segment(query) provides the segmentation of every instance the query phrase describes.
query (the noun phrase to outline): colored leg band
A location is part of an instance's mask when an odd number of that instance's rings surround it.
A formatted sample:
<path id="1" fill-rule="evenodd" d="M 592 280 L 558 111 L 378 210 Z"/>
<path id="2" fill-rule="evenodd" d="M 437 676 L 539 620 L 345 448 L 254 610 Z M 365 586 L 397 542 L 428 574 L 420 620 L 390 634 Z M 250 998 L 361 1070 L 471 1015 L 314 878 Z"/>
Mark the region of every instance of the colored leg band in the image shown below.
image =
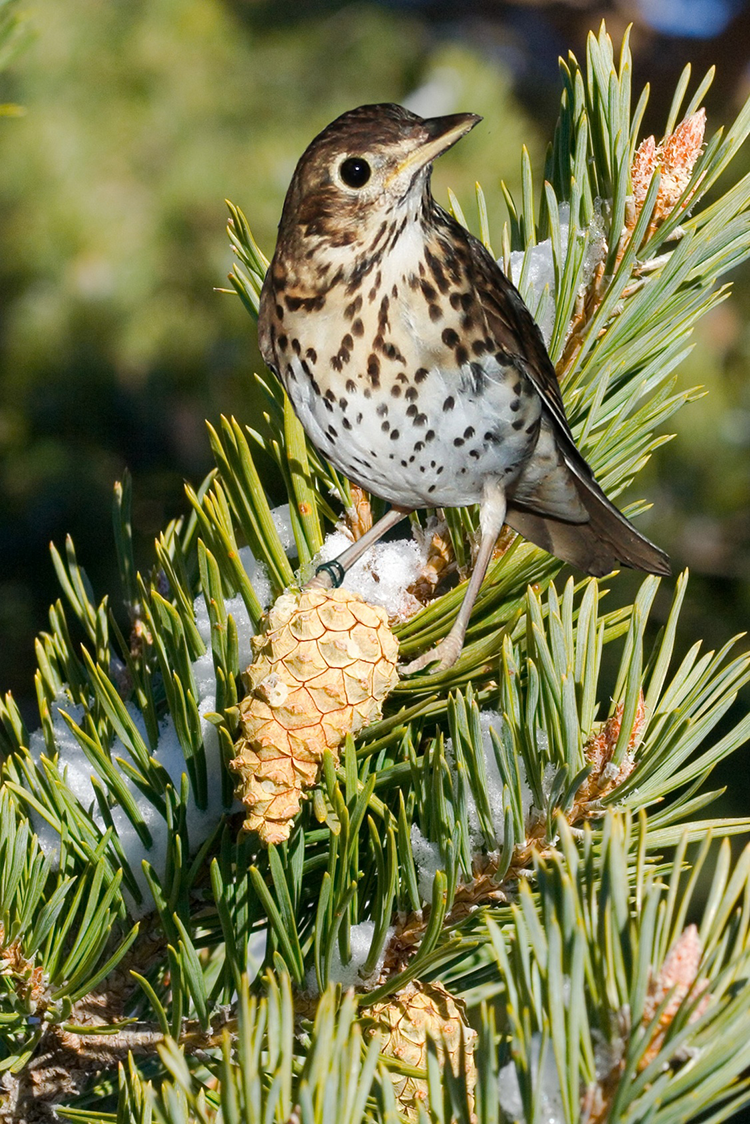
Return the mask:
<path id="1" fill-rule="evenodd" d="M 316 574 L 323 572 L 327 573 L 331 579 L 333 588 L 339 588 L 343 583 L 346 572 L 344 568 L 338 560 L 335 559 L 320 565 L 316 568 Z"/>

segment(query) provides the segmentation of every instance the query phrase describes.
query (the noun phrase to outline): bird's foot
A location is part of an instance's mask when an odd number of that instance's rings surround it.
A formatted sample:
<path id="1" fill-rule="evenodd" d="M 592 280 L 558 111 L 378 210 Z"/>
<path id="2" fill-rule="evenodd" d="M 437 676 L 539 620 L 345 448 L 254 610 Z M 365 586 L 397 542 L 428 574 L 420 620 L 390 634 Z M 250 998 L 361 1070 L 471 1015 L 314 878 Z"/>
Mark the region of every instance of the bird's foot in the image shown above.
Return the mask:
<path id="1" fill-rule="evenodd" d="M 406 665 L 399 667 L 399 674 L 403 677 L 422 671 L 426 668 L 430 667 L 429 674 L 435 674 L 449 669 L 457 662 L 463 647 L 463 641 L 461 637 L 449 635 L 432 648 Z"/>

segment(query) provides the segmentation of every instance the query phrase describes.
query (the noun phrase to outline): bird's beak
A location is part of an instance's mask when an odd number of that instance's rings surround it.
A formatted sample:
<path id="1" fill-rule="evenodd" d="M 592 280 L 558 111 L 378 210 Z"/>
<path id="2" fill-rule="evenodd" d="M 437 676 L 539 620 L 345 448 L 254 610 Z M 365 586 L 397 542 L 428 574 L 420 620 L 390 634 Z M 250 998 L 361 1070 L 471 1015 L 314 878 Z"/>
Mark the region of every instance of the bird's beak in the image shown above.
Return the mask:
<path id="1" fill-rule="evenodd" d="M 428 165 L 452 146 L 482 120 L 481 116 L 470 113 L 463 113 L 427 119 L 423 122 L 426 138 L 420 141 L 417 147 L 413 148 L 400 163 L 389 179 L 399 177 L 405 172 L 415 173 Z"/>

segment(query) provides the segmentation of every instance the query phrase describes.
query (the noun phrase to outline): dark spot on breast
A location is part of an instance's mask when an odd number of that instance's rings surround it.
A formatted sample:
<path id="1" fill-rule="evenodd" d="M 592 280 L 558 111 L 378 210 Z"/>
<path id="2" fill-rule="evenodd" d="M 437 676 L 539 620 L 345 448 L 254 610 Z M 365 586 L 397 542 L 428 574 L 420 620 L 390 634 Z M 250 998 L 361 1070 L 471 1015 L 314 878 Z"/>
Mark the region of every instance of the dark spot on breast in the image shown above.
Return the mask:
<path id="1" fill-rule="evenodd" d="M 428 376 L 428 370 L 420 366 L 417 370 L 414 377 L 417 384 L 422 383 Z"/>
<path id="2" fill-rule="evenodd" d="M 458 310 L 461 306 L 462 302 L 461 294 L 457 292 L 453 292 L 450 296 L 450 302 L 451 306 L 454 310 Z"/>
<path id="3" fill-rule="evenodd" d="M 421 290 L 423 295 L 428 303 L 432 303 L 436 301 L 437 297 L 437 291 L 434 286 L 424 279 L 421 283 Z"/>
<path id="4" fill-rule="evenodd" d="M 513 412 L 517 412 L 520 408 L 521 402 L 520 404 L 520 399 L 516 398 L 510 404 L 510 410 Z"/>
<path id="5" fill-rule="evenodd" d="M 429 442 L 433 440 L 435 436 L 435 430 L 429 429 L 425 434 L 425 441 Z"/>
<path id="6" fill-rule="evenodd" d="M 290 312 L 294 312 L 300 309 L 307 311 L 318 311 L 325 306 L 326 298 L 326 293 L 321 293 L 316 296 L 308 298 L 299 298 L 285 295 L 285 301 L 287 308 Z"/>
<path id="7" fill-rule="evenodd" d="M 470 331 L 474 325 L 475 321 L 474 316 L 470 313 L 465 313 L 461 320 L 461 324 L 462 330 L 466 331 Z"/>
<path id="8" fill-rule="evenodd" d="M 425 446 L 423 441 L 420 441 L 415 444 L 414 448 L 416 453 L 418 453 L 422 451 L 423 450 Z"/>
<path id="9" fill-rule="evenodd" d="M 390 424 L 386 419 L 381 425 L 381 430 L 386 433 L 389 432 L 390 428 Z"/>
<path id="10" fill-rule="evenodd" d="M 381 403 L 377 408 L 376 412 L 379 417 L 387 417 L 389 410 L 387 403 Z"/>
<path id="11" fill-rule="evenodd" d="M 360 311 L 363 303 L 361 293 L 351 302 L 347 305 L 344 311 L 344 315 L 345 319 L 350 320 Z"/>
<path id="12" fill-rule="evenodd" d="M 443 314 L 441 308 L 438 304 L 434 303 L 429 305 L 428 310 L 430 318 L 434 323 L 441 319 Z"/>
<path id="13" fill-rule="evenodd" d="M 402 388 L 397 384 L 393 384 L 390 391 L 392 397 L 396 398 L 400 397 L 402 393 Z"/>
<path id="14" fill-rule="evenodd" d="M 393 299 L 397 299 L 398 295 L 398 288 L 396 284 L 394 283 L 392 287 L 391 294 L 393 298 Z"/>
<path id="15" fill-rule="evenodd" d="M 467 440 L 471 438 L 475 435 L 475 431 L 473 427 L 470 426 L 465 429 L 463 436 Z"/>
<path id="16" fill-rule="evenodd" d="M 408 385 L 409 381 L 408 376 L 403 372 L 399 372 L 396 376 L 397 381 L 404 384 Z"/>
<path id="17" fill-rule="evenodd" d="M 541 418 L 538 418 L 526 429 L 526 433 L 530 435 L 537 431 L 540 426 Z"/>
<path id="18" fill-rule="evenodd" d="M 463 438 L 458 438 L 454 439 L 453 444 L 455 447 L 459 447 L 463 446 L 465 442 Z"/>
<path id="19" fill-rule="evenodd" d="M 361 424 L 363 417 L 362 413 L 358 412 L 355 421 L 356 419 L 356 424 Z"/>
<path id="20" fill-rule="evenodd" d="M 367 373 L 372 377 L 379 375 L 380 369 L 380 359 L 373 353 L 371 353 L 368 358 L 367 365 Z"/>
<path id="21" fill-rule="evenodd" d="M 342 420 L 343 427 L 347 430 L 353 429 L 351 423 L 347 417 L 344 417 Z"/>
<path id="22" fill-rule="evenodd" d="M 517 431 L 524 427 L 524 420 L 519 418 L 512 422 L 512 428 Z"/>
<path id="23" fill-rule="evenodd" d="M 469 453 L 470 457 L 475 458 L 473 459 L 478 459 L 480 455 L 479 451 L 475 449 L 471 449 Z"/>
<path id="24" fill-rule="evenodd" d="M 345 388 L 348 393 L 352 394 L 356 392 L 357 388 L 356 383 L 351 379 L 346 380 Z"/>
<path id="25" fill-rule="evenodd" d="M 390 439 L 393 440 L 397 440 L 400 435 L 398 429 L 394 429 L 390 434 Z"/>
<path id="26" fill-rule="evenodd" d="M 499 350 L 495 352 L 495 358 L 497 362 L 501 366 L 507 366 L 509 362 L 509 355 L 505 350 Z"/>
<path id="27" fill-rule="evenodd" d="M 351 334 L 348 333 L 344 335 L 341 344 L 341 350 L 345 349 L 349 352 L 353 346 L 353 339 Z"/>
<path id="28" fill-rule="evenodd" d="M 455 358 L 456 356 L 456 361 L 461 367 L 469 361 L 469 354 L 467 348 L 460 344 L 456 349 Z"/>
<path id="29" fill-rule="evenodd" d="M 425 249 L 425 257 L 426 263 L 431 272 L 435 282 L 440 292 L 444 294 L 448 292 L 450 285 L 442 265 L 435 255 L 429 249 Z"/>
<path id="30" fill-rule="evenodd" d="M 339 405 L 340 410 L 344 411 L 348 408 L 348 400 L 343 396 L 339 398 L 338 406 Z"/>
<path id="31" fill-rule="evenodd" d="M 420 413 L 413 419 L 413 425 L 416 427 L 420 427 L 424 426 L 427 422 L 427 417 L 425 413 Z"/>
<path id="32" fill-rule="evenodd" d="M 385 357 L 389 359 L 404 363 L 406 362 L 405 358 L 394 344 L 390 340 L 382 345 L 382 351 Z"/>
<path id="33" fill-rule="evenodd" d="M 328 388 L 325 393 L 325 399 L 331 402 L 335 402 L 336 396 L 332 389 Z"/>
<path id="34" fill-rule="evenodd" d="M 352 323 L 351 328 L 352 334 L 357 337 L 361 337 L 364 333 L 364 327 L 361 318 L 357 317 Z"/>
<path id="35" fill-rule="evenodd" d="M 472 342 L 472 351 L 476 356 L 480 356 L 485 353 L 488 349 L 484 340 L 479 339 Z"/>
<path id="36" fill-rule="evenodd" d="M 448 396 L 443 403 L 443 411 L 447 412 L 453 409 L 455 405 L 455 400 L 453 396 Z"/>
<path id="37" fill-rule="evenodd" d="M 413 402 L 418 398 L 418 391 L 413 387 L 409 387 L 405 393 L 405 397 L 408 401 Z"/>
<path id="38" fill-rule="evenodd" d="M 442 340 L 445 345 L 450 348 L 455 348 L 459 342 L 459 337 L 455 330 L 451 328 L 445 328 L 442 333 Z"/>
<path id="39" fill-rule="evenodd" d="M 324 397 L 323 402 L 325 407 L 329 412 L 333 412 L 334 407 L 331 401 Z"/>
<path id="40" fill-rule="evenodd" d="M 436 470 L 436 474 L 439 475 L 444 471 L 444 465 L 439 465 Z"/>
<path id="41" fill-rule="evenodd" d="M 388 225 L 386 219 L 381 224 L 375 237 L 373 241 L 370 246 L 370 251 L 374 250 L 378 243 L 382 239 L 388 228 Z"/>
<path id="42" fill-rule="evenodd" d="M 292 380 L 290 381 L 297 382 L 297 374 L 292 364 L 287 364 L 286 371 L 287 377 Z"/>
<path id="43" fill-rule="evenodd" d="M 317 353 L 314 348 L 310 347 L 305 351 L 306 358 L 310 360 L 314 365 L 317 361 Z"/>
<path id="44" fill-rule="evenodd" d="M 519 381 L 514 384 L 512 389 L 514 395 L 519 396 L 522 390 L 522 385 L 520 381 Z"/>
<path id="45" fill-rule="evenodd" d="M 428 493 L 432 493 L 436 490 L 436 486 L 435 484 L 431 484 L 428 488 Z"/>
<path id="46" fill-rule="evenodd" d="M 282 334 L 278 338 L 277 342 L 280 350 L 284 351 L 287 350 L 288 344 L 288 340 L 287 336 Z"/>
<path id="47" fill-rule="evenodd" d="M 284 314 L 284 310 L 282 304 L 276 304 L 275 311 L 276 315 L 279 320 L 283 320 Z"/>
<path id="48" fill-rule="evenodd" d="M 415 404 L 411 404 L 406 411 L 406 416 L 412 418 L 416 416 L 418 412 L 418 408 Z"/>
<path id="49" fill-rule="evenodd" d="M 337 431 L 333 425 L 329 425 L 327 429 L 328 434 L 332 437 L 337 437 Z"/>
<path id="50" fill-rule="evenodd" d="M 388 322 L 389 303 L 390 303 L 388 295 L 386 293 L 382 298 L 378 315 L 378 320 L 382 330 Z"/>

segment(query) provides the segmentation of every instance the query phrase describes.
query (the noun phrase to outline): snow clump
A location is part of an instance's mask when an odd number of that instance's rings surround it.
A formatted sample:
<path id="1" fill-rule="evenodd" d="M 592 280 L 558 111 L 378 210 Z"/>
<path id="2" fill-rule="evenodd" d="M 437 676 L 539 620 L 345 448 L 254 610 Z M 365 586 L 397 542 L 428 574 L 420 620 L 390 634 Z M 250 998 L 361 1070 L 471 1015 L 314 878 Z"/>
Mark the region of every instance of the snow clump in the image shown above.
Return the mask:
<path id="1" fill-rule="evenodd" d="M 347 571 L 342 586 L 350 591 L 358 593 L 370 604 L 384 607 L 391 620 L 406 620 L 420 608 L 422 603 L 408 590 L 419 578 L 427 561 L 429 543 L 424 535 L 422 543 L 409 539 L 376 543 L 366 551 L 365 555 Z M 334 530 L 326 538 L 320 551 L 314 560 L 315 567 L 336 558 L 352 545 L 352 541 L 343 531 Z"/>

